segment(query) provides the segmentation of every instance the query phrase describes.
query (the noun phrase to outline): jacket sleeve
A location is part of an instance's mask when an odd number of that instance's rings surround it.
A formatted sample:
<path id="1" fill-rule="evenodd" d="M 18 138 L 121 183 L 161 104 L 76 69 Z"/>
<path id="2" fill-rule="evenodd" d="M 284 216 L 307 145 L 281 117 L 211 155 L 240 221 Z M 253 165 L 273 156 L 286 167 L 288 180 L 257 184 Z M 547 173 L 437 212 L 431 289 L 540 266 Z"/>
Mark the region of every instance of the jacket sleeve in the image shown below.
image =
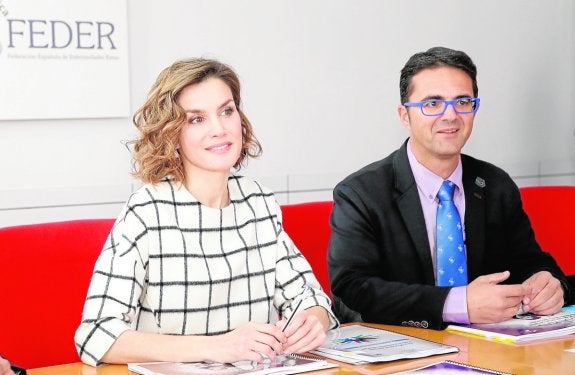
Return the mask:
<path id="1" fill-rule="evenodd" d="M 506 208 L 498 212 L 500 217 L 488 217 L 488 223 L 499 223 L 499 225 L 490 225 L 489 230 L 490 235 L 487 239 L 487 251 L 489 256 L 485 263 L 489 265 L 486 273 L 501 271 L 495 267 L 502 265 L 511 272 L 510 278 L 505 282 L 509 284 L 521 283 L 537 272 L 548 271 L 562 283 L 565 303 L 573 303 L 573 291 L 564 274 L 552 256 L 541 248 L 536 239 L 530 220 L 522 206 L 521 196 L 518 188 L 511 178 L 505 175 L 506 179 L 497 186 L 498 190 L 496 196 L 500 197 L 500 206 Z M 496 242 L 497 238 L 502 238 L 505 240 Z M 507 258 L 498 259 L 500 254 Z M 488 259 L 495 259 L 494 262 Z"/>

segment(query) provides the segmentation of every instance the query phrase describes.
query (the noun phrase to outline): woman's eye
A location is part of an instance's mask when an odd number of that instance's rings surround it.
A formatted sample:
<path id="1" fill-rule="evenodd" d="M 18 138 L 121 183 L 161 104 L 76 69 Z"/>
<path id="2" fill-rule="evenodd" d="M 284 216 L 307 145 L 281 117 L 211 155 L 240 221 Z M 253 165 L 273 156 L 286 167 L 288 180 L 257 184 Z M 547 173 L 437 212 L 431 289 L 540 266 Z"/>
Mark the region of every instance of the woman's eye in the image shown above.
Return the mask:
<path id="1" fill-rule="evenodd" d="M 203 118 L 198 116 L 194 116 L 196 117 L 191 117 L 188 121 L 188 123 L 193 124 L 199 124 L 203 122 Z"/>
<path id="2" fill-rule="evenodd" d="M 225 116 L 230 116 L 232 113 L 233 115 L 234 109 L 230 107 L 228 107 L 226 108 L 222 111 L 222 115 Z"/>

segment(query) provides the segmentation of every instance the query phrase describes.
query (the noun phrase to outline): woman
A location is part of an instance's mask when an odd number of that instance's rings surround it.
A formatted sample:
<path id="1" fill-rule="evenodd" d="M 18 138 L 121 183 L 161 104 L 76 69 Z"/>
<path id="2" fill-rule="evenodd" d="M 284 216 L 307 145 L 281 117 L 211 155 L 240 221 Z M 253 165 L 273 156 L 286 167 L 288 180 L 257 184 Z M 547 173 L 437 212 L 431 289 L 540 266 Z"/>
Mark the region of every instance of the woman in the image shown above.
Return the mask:
<path id="1" fill-rule="evenodd" d="M 10 362 L 1 356 L 0 357 L 0 375 L 15 375 L 14 371 L 12 369 Z"/>
<path id="2" fill-rule="evenodd" d="M 134 122 L 141 135 L 134 142 L 136 174 L 145 184 L 130 197 L 116 222 L 97 262 L 84 308 L 83 319 L 75 335 L 76 345 L 83 362 L 90 364 L 159 361 L 203 361 L 232 362 L 240 360 L 262 361 L 265 357 L 274 359 L 277 354 L 306 352 L 323 344 L 326 330 L 338 324 L 331 312 L 329 298 L 323 293 L 308 264 L 281 227 L 281 212 L 272 192 L 252 180 L 229 173 L 232 168 L 239 169 L 248 158 L 257 156 L 262 152 L 250 123 L 240 108 L 240 83 L 235 73 L 227 66 L 214 60 L 192 59 L 175 62 L 159 75 L 144 104 L 135 114 Z M 298 305 L 298 311 L 284 331 L 284 323 Z"/>

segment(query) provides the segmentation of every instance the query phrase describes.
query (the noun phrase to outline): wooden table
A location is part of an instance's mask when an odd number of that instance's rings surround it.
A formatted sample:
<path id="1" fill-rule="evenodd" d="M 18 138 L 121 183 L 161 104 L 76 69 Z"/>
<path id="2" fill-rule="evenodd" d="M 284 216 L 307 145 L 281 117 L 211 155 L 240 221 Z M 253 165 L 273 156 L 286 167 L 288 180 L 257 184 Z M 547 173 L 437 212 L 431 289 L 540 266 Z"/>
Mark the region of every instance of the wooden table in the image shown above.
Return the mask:
<path id="1" fill-rule="evenodd" d="M 339 368 L 313 372 L 314 375 L 340 375 L 363 374 L 372 375 L 385 374 L 412 369 L 443 360 L 451 360 L 476 366 L 488 368 L 520 375 L 575 375 L 575 353 L 566 351 L 566 349 L 575 348 L 575 334 L 563 339 L 556 339 L 517 345 L 494 342 L 481 338 L 452 333 L 444 331 L 416 328 L 369 324 L 371 326 L 389 330 L 455 346 L 460 349 L 459 353 L 436 356 L 413 360 L 405 360 L 386 363 L 363 365 L 352 365 L 341 363 Z M 110 365 L 96 368 L 78 363 L 32 369 L 27 372 L 31 375 L 123 375 L 132 374 L 125 365 Z"/>

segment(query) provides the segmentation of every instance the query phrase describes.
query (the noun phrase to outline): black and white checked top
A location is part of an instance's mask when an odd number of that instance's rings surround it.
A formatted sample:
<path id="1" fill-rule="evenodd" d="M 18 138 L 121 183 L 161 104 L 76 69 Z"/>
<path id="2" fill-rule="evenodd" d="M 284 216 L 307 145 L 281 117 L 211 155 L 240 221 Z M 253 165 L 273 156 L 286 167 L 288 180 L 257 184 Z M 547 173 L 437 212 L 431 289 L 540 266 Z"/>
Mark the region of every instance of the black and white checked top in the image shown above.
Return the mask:
<path id="1" fill-rule="evenodd" d="M 301 309 L 319 305 L 328 310 L 333 327 L 338 324 L 331 312 L 329 297 L 322 291 L 308 263 L 282 228 L 280 208 L 271 192 L 252 180 L 232 174 L 228 181 L 231 204 L 223 209 L 210 208 L 201 204 L 180 184 L 168 178 L 158 184 L 143 186 L 131 196 L 117 220 L 97 261 L 84 307 L 82 321 L 75 335 L 76 346 L 83 362 L 93 365 L 101 364 L 100 360 L 119 335 L 128 329 L 165 334 L 188 335 L 215 335 L 227 332 L 248 321 L 274 322 L 278 313 L 287 317 L 295 306 L 294 301 L 298 295 L 305 295 Z"/>

